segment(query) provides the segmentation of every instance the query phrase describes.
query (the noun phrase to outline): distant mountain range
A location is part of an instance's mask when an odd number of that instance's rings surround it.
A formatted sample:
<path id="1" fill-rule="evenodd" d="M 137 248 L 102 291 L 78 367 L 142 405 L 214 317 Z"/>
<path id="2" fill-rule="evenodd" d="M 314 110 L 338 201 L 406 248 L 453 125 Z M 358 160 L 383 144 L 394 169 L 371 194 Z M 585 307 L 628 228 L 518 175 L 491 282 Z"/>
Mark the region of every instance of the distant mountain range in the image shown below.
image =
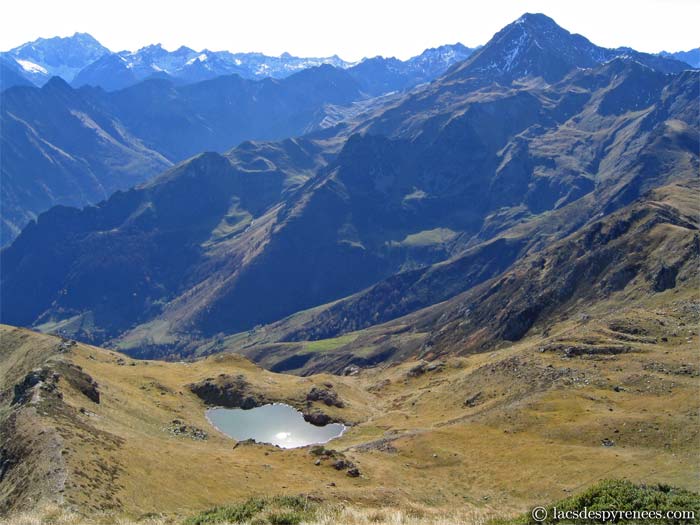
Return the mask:
<path id="1" fill-rule="evenodd" d="M 183 46 L 172 52 L 166 50 L 159 44 L 147 46 L 134 52 L 129 51 L 111 52 L 88 34 L 77 33 L 71 37 L 62 38 L 38 39 L 1 54 L 4 76 L 2 88 L 30 83 L 41 87 L 53 76 L 59 76 L 76 88 L 84 85 L 99 86 L 110 91 L 124 88 L 144 80 L 154 78 L 167 78 L 180 83 L 191 83 L 225 75 L 236 74 L 246 79 L 283 78 L 301 70 L 326 64 L 343 69 L 353 69 L 360 66 L 353 75 L 364 78 L 370 73 L 366 87 L 368 93 L 373 95 L 397 89 L 403 89 L 434 78 L 453 64 L 466 58 L 473 50 L 459 44 L 442 46 L 425 52 L 406 61 L 390 58 L 377 57 L 354 63 L 345 61 L 337 56 L 316 58 L 301 58 L 284 53 L 278 57 L 268 56 L 261 53 L 233 53 L 226 51 L 194 50 Z"/>
<path id="2" fill-rule="evenodd" d="M 120 89 L 149 78 L 171 78 L 183 83 L 190 83 L 213 78 L 224 75 L 236 74 L 246 79 L 275 78 L 283 78 L 301 70 L 326 64 L 345 69 L 351 65 L 336 56 L 321 58 L 301 58 L 285 53 L 279 57 L 272 57 L 259 53 L 231 53 L 227 51 L 193 50 L 184 46 L 172 52 L 166 50 L 159 44 L 145 47 L 135 52 L 126 51 L 106 54 L 85 68 L 77 75 L 72 84 L 77 87 L 85 85 L 100 86 L 108 90 Z"/>
<path id="3" fill-rule="evenodd" d="M 282 78 L 301 70 L 325 64 L 348 70 L 360 81 L 365 81 L 364 86 L 368 94 L 374 95 L 407 88 L 434 79 L 455 63 L 465 60 L 474 50 L 459 44 L 442 46 L 425 51 L 421 54 L 405 61 L 382 57 L 366 58 L 358 62 L 347 62 L 337 56 L 325 57 L 297 57 L 284 53 L 278 57 L 268 56 L 261 53 L 233 53 L 228 51 L 194 50 L 184 46 L 169 52 L 159 44 L 147 46 L 135 51 L 112 52 L 87 33 L 77 33 L 70 37 L 40 38 L 0 54 L 0 68 L 3 74 L 0 89 L 12 86 L 32 84 L 41 86 L 53 76 L 59 76 L 76 88 L 84 85 L 99 86 L 107 90 L 121 89 L 150 78 L 169 78 L 177 82 L 190 83 L 213 78 L 217 76 L 235 74 L 247 79 Z M 693 67 L 700 67 L 700 47 L 689 51 L 672 53 L 662 52 L 660 56 L 679 60 Z M 621 49 L 609 50 L 608 58 L 633 50 Z"/>
<path id="4" fill-rule="evenodd" d="M 473 50 L 459 44 L 425 50 L 422 54 L 405 61 L 392 58 L 377 57 L 356 63 L 345 62 L 337 56 L 322 58 L 301 58 L 285 53 L 278 57 L 272 57 L 259 53 L 231 53 L 227 51 L 214 52 L 209 50 L 197 51 L 184 47 L 170 53 L 159 45 L 145 47 L 134 53 L 126 52 L 105 55 L 88 66 L 77 75 L 72 83 L 76 88 L 85 85 L 100 86 L 108 90 L 117 90 L 150 78 L 169 78 L 179 83 L 191 83 L 214 78 L 218 76 L 235 74 L 247 79 L 283 78 L 302 70 L 327 64 L 347 71 L 362 84 L 367 95 L 375 95 L 408 88 L 423 82 L 429 81 L 441 74 L 453 64 L 467 58 Z"/>
<path id="5" fill-rule="evenodd" d="M 694 68 L 700 68 L 700 47 L 688 51 L 676 52 L 673 53 L 665 52 L 660 53 L 661 56 L 674 58 L 681 61 L 685 62 L 690 65 Z"/>
<path id="6" fill-rule="evenodd" d="M 649 201 L 654 190 L 675 184 L 690 196 L 699 168 L 698 73 L 679 60 L 622 49 L 609 51 L 565 30 L 545 15 L 525 15 L 500 31 L 487 44 L 437 78 L 401 94 L 359 103 L 331 128 L 314 127 L 308 135 L 271 142 L 245 142 L 223 154 L 210 152 L 191 157 L 138 187 L 115 194 L 100 204 L 79 209 L 59 205 L 38 216 L 1 255 L 2 322 L 64 333 L 90 342 L 115 344 L 136 356 L 175 357 L 231 349 L 274 361 L 277 369 L 292 369 L 329 359 L 329 355 L 268 354 L 259 344 L 330 338 L 402 318 L 388 329 L 405 334 L 406 346 L 376 344 L 358 349 L 363 363 L 377 363 L 399 354 L 435 351 L 468 352 L 524 337 L 552 309 L 564 311 L 587 285 L 589 301 L 623 289 L 637 277 L 643 285 L 661 280 L 660 290 L 671 285 L 665 274 L 683 275 L 697 257 L 692 221 Z M 246 122 L 263 93 L 271 93 L 263 106 L 281 104 L 282 123 L 311 123 L 306 111 L 298 119 L 284 109 L 291 92 L 294 107 L 314 89 L 320 96 L 307 98 L 309 111 L 321 100 L 338 103 L 355 98 L 364 88 L 348 71 L 325 65 L 280 80 L 246 81 L 234 75 L 183 87 L 156 79 L 110 94 L 91 88 L 74 89 L 55 80 L 44 88 L 15 88 L 4 93 L 18 100 L 5 119 L 25 108 L 17 128 L 41 116 L 28 115 L 27 104 L 55 90 L 54 106 L 76 96 L 113 115 L 111 137 L 130 135 L 168 160 L 203 149 L 200 136 L 212 128 L 211 140 L 233 132 L 226 122 Z M 673 251 L 642 246 L 628 265 L 625 258 L 635 243 L 625 232 L 633 227 L 641 232 L 663 220 L 684 229 L 683 240 Z M 62 110 L 107 141 L 106 125 L 70 103 Z M 32 132 L 50 125 L 36 123 L 24 130 L 26 152 L 40 140 Z M 332 368 L 341 370 L 355 355 L 347 353 Z M 423 347 L 409 344 L 421 334 L 428 334 Z M 271 127 L 278 134 L 292 125 Z M 19 162 L 14 180 L 22 180 Z"/>

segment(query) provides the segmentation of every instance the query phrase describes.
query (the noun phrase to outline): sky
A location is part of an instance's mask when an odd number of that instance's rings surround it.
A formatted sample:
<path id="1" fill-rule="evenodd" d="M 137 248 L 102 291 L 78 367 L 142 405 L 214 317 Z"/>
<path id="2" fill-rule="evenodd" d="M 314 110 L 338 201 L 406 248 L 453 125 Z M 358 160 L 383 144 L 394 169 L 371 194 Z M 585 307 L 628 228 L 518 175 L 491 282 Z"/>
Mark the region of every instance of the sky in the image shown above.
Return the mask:
<path id="1" fill-rule="evenodd" d="M 689 50 L 700 46 L 700 33 L 697 29 L 700 18 L 700 0 L 354 0 L 350 1 L 322 0 L 62 0 L 3 1 L 0 7 L 0 49 L 6 50 L 39 37 L 68 36 L 76 32 L 88 32 L 113 51 L 135 50 L 146 45 L 159 43 L 171 51 L 183 44 L 194 49 L 227 50 L 235 52 L 257 51 L 276 56 L 286 51 L 298 56 L 327 56 L 336 54 L 347 60 L 379 55 L 405 59 L 431 47 L 459 42 L 471 47 L 485 43 L 500 29 L 526 12 L 543 12 L 569 31 L 582 34 L 596 44 L 606 47 L 628 46 L 646 52 Z"/>

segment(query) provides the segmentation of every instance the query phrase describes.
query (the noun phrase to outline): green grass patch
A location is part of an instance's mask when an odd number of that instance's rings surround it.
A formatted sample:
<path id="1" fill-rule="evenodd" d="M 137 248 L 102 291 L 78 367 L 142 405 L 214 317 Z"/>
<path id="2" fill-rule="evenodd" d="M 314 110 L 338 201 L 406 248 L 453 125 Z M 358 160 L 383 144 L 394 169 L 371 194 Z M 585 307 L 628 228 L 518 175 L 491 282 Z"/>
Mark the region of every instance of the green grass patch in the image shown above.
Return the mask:
<path id="1" fill-rule="evenodd" d="M 391 245 L 409 248 L 425 247 L 443 244 L 451 241 L 458 236 L 458 233 L 448 228 L 438 228 L 431 230 L 427 230 L 407 235 L 402 241 L 398 242 L 394 241 Z"/>
<path id="2" fill-rule="evenodd" d="M 338 337 L 306 342 L 304 344 L 304 350 L 307 352 L 321 352 L 333 350 L 350 343 L 354 341 L 359 336 L 352 334 L 346 334 Z"/>
<path id="3" fill-rule="evenodd" d="M 247 210 L 239 208 L 239 204 L 237 200 L 227 214 L 212 232 L 211 236 L 204 244 L 205 247 L 231 238 L 245 230 L 251 224 L 253 217 Z"/>
<path id="4" fill-rule="evenodd" d="M 216 507 L 200 513 L 185 520 L 184 525 L 203 525 L 237 523 L 249 523 L 257 525 L 297 525 L 305 521 L 309 521 L 314 519 L 318 510 L 318 503 L 304 496 L 277 496 L 269 498 L 252 498 L 238 504 Z"/>
<path id="5" fill-rule="evenodd" d="M 661 484 L 655 485 L 638 485 L 626 480 L 604 480 L 581 493 L 559 501 L 545 507 L 547 517 L 539 522 L 533 515 L 533 511 L 511 520 L 492 520 L 489 525 L 527 525 L 567 523 L 584 524 L 596 524 L 605 523 L 628 524 L 648 523 L 674 525 L 678 525 L 696 523 L 700 516 L 700 494 L 683 489 Z M 643 519 L 643 516 L 609 516 L 604 520 L 589 514 L 604 511 L 641 512 L 657 511 L 664 515 L 657 519 Z M 586 508 L 590 518 L 580 516 L 575 519 L 568 519 L 561 514 L 574 511 L 581 513 Z M 666 515 L 669 511 L 674 512 L 678 511 L 693 512 L 696 518 Z"/>

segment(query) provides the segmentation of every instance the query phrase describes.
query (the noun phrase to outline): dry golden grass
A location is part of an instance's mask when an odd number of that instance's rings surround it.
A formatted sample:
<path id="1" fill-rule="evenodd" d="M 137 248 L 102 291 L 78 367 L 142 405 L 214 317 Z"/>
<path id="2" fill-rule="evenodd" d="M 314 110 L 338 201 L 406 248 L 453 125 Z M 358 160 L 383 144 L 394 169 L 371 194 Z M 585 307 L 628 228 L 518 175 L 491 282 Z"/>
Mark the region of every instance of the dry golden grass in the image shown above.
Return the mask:
<path id="1" fill-rule="evenodd" d="M 676 374 L 665 371 L 692 362 L 697 367 L 698 327 L 691 310 L 698 301 L 697 291 L 668 291 L 631 304 L 624 297 L 591 307 L 589 322 L 571 318 L 551 327 L 547 336 L 536 332 L 523 342 L 482 354 L 448 359 L 443 369 L 411 378 L 406 373 L 416 363 L 366 370 L 356 377 L 316 376 L 305 378 L 269 373 L 236 356 L 218 356 L 193 363 L 135 362 L 116 353 L 83 345 L 62 356 L 80 366 L 98 382 L 102 398 L 98 406 L 62 382 L 63 400 L 76 420 L 38 413 L 30 428 L 58 429 L 64 441 L 66 478 L 65 491 L 53 499 L 95 516 L 90 519 L 114 519 L 114 511 L 133 517 L 164 512 L 173 523 L 206 508 L 242 501 L 255 495 L 302 494 L 316 495 L 326 503 L 318 523 L 482 523 L 487 515 L 512 516 L 532 505 L 549 503 L 576 492 L 604 478 L 626 478 L 636 482 L 663 483 L 699 490 L 697 447 L 700 379 L 697 374 Z M 330 380 L 348 407 L 334 411 L 357 424 L 329 446 L 344 452 L 361 470 L 363 476 L 353 479 L 325 464 L 317 467 L 306 449 L 284 451 L 268 446 L 238 446 L 210 426 L 204 415 L 205 405 L 186 388 L 189 383 L 220 374 L 244 374 L 255 387 L 280 398 L 299 399 L 313 386 Z M 592 339 L 610 343 L 617 341 L 608 324 L 622 318 L 653 334 L 647 342 L 635 342 L 633 352 L 616 355 L 571 357 L 540 349 L 546 342 Z M 28 337 L 36 348 L 51 348 L 56 339 L 6 327 L 0 330 L 4 346 L 25 352 L 36 366 L 36 351 L 26 353 Z M 170 435 L 162 429 L 175 418 L 208 431 L 209 439 L 200 442 Z M 42 523 L 29 514 L 10 523 Z M 480 402 L 468 407 L 464 400 L 481 391 Z M 601 446 L 605 438 L 614 440 L 615 447 Z M 407 512 L 410 507 L 423 509 L 422 514 Z M 35 439 L 28 429 L 21 439 Z"/>
<path id="2" fill-rule="evenodd" d="M 496 515 L 492 512 L 472 509 L 463 511 L 455 510 L 448 512 L 414 506 L 405 509 L 389 508 L 369 508 L 332 504 L 322 506 L 311 521 L 302 521 L 300 525 L 469 525 L 483 525 Z M 182 520 L 161 516 L 143 517 L 139 519 L 131 519 L 111 513 L 103 513 L 87 516 L 65 510 L 54 504 L 35 511 L 19 513 L 0 521 L 0 525 L 179 525 Z M 241 525 L 248 525 L 249 522 L 241 522 Z"/>

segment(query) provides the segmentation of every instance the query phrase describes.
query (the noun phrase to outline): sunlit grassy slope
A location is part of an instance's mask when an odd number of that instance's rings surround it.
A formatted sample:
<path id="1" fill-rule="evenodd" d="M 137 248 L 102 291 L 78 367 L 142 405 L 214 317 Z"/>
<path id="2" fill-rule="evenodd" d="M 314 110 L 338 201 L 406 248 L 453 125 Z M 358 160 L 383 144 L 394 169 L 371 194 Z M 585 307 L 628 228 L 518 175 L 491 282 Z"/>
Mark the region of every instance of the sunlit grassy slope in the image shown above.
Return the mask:
<path id="1" fill-rule="evenodd" d="M 357 376 L 290 376 L 268 372 L 235 355 L 221 355 L 190 363 L 135 361 L 111 351 L 79 344 L 62 351 L 60 339 L 6 326 L 0 332 L 3 365 L 2 414 L 5 429 L 12 431 L 19 465 L 6 471 L 1 497 L 16 510 L 35 508 L 39 502 L 55 503 L 88 514 L 115 512 L 134 519 L 149 513 L 165 513 L 169 519 L 182 519 L 206 508 L 239 502 L 251 497 L 304 494 L 325 503 L 403 510 L 415 504 L 436 513 L 456 513 L 467 516 L 513 516 L 535 504 L 555 501 L 606 478 L 624 478 L 635 482 L 664 483 L 695 490 L 699 489 L 697 453 L 700 371 L 696 364 L 698 337 L 698 291 L 682 288 L 648 296 L 624 307 L 613 301 L 599 303 L 586 317 L 561 321 L 542 334 L 477 355 L 445 358 L 421 373 L 416 361 L 364 369 Z M 187 385 L 220 375 L 243 375 L 254 392 L 301 407 L 309 390 L 330 383 L 344 402 L 344 409 L 315 403 L 315 408 L 354 424 L 341 438 L 328 445 L 357 465 L 362 475 L 355 479 L 331 467 L 332 459 L 320 461 L 306 449 L 284 450 L 262 445 L 238 445 L 212 428 L 204 416 L 205 406 Z M 13 388 L 29 371 L 42 367 L 57 371 L 60 400 L 44 391 L 25 404 L 11 406 Z M 99 405 L 66 380 L 69 365 L 75 365 L 96 382 L 100 395 Z M 166 430 L 174 418 L 208 432 L 206 441 L 176 436 Z M 567 352 L 567 346 L 594 346 L 626 346 L 623 352 Z"/>

